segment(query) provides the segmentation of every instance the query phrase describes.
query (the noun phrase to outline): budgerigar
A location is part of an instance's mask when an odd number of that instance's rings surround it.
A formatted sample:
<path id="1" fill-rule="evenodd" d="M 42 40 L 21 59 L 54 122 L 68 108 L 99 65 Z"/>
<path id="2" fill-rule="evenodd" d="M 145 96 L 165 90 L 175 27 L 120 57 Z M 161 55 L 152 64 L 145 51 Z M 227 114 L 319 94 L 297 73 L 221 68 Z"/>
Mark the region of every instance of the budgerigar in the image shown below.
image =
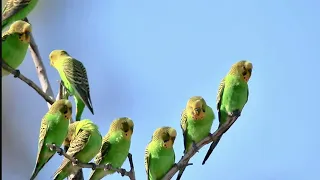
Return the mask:
<path id="1" fill-rule="evenodd" d="M 4 61 L 6 63 L 11 67 L 15 69 L 19 67 L 23 61 L 26 55 L 27 51 L 30 41 L 30 34 L 32 30 L 31 25 L 25 21 L 19 20 L 17 21 L 16 21 L 10 26 L 9 30 L 5 32 L 2 36 L 2 58 Z M 9 72 L 3 69 L 2 70 L 2 77 L 6 76 L 10 74 Z"/>
<path id="2" fill-rule="evenodd" d="M 72 106 L 71 102 L 65 99 L 60 99 L 62 100 L 55 101 L 43 118 L 41 124 L 39 138 L 37 158 L 35 167 L 30 180 L 33 180 L 44 166 L 53 156 L 56 152 L 50 150 L 47 146 L 47 144 L 54 144 L 60 147 L 64 140 L 67 135 L 69 123 L 69 119 L 71 118 L 72 114 Z"/>
<path id="3" fill-rule="evenodd" d="M 88 107 L 92 114 L 94 114 L 93 108 L 90 95 L 90 91 L 88 79 L 86 70 L 82 63 L 69 55 L 66 51 L 62 50 L 54 50 L 49 54 L 50 61 L 50 65 L 57 69 L 65 87 L 70 95 L 74 96 L 75 101 L 76 105 L 76 121 L 80 120 L 85 106 Z"/>
<path id="4" fill-rule="evenodd" d="M 219 86 L 217 97 L 217 106 L 219 122 L 219 128 L 225 123 L 230 121 L 233 118 L 237 118 L 240 116 L 243 109 L 248 100 L 249 93 L 248 82 L 251 76 L 253 67 L 252 63 L 248 61 L 242 60 L 232 65 L 231 69 L 221 82 Z M 221 135 L 220 138 L 212 143 L 202 163 L 204 165 L 207 160 L 221 139 Z"/>
<path id="5" fill-rule="evenodd" d="M 8 25 L 15 21 L 24 19 L 30 12 L 34 9 L 38 2 L 38 0 L 8 0 L 2 12 L 2 29 L 3 29 Z"/>
<path id="6" fill-rule="evenodd" d="M 128 155 L 130 147 L 131 141 L 131 137 L 133 133 L 134 124 L 132 120 L 126 117 L 122 117 L 114 120 L 111 124 L 108 132 L 103 139 L 102 145 L 100 150 L 95 159 L 95 163 L 99 165 L 104 164 L 110 164 L 114 168 L 121 168 Z M 99 180 L 106 176 L 106 175 L 114 173 L 116 171 L 105 171 L 102 169 L 97 169 L 92 171 L 89 177 L 90 180 Z"/>
<path id="7" fill-rule="evenodd" d="M 215 117 L 214 113 L 211 107 L 207 105 L 207 104 L 203 97 L 199 96 L 192 96 L 188 101 L 186 107 L 183 111 L 181 115 L 181 120 L 180 122 L 182 131 L 183 131 L 184 142 L 184 146 L 185 150 L 184 153 L 187 153 L 191 148 L 192 146 L 197 152 L 198 150 L 196 144 L 209 135 L 212 125 L 213 121 Z M 184 168 L 179 171 L 179 173 L 176 180 L 178 180 L 181 178 L 185 168 Z"/>
<path id="8" fill-rule="evenodd" d="M 70 142 L 70 145 L 66 153 L 67 154 L 72 157 L 83 163 L 87 163 L 92 160 L 99 151 L 102 142 L 102 138 L 97 126 L 91 120 L 85 119 L 74 123 L 76 126 Z M 58 169 L 54 174 L 54 180 L 62 180 L 71 174 L 75 173 L 81 169 L 79 166 L 73 166 L 72 162 L 68 158 L 64 158 L 62 163 Z M 75 126 L 71 126 L 71 131 L 73 130 L 72 127 Z"/>
<path id="9" fill-rule="evenodd" d="M 148 180 L 161 180 L 168 171 L 174 166 L 175 162 L 175 153 L 173 147 L 174 143 L 177 133 L 175 129 L 171 127 L 163 127 L 156 129 L 153 135 L 151 140 L 147 146 L 145 152 L 145 167 Z"/>

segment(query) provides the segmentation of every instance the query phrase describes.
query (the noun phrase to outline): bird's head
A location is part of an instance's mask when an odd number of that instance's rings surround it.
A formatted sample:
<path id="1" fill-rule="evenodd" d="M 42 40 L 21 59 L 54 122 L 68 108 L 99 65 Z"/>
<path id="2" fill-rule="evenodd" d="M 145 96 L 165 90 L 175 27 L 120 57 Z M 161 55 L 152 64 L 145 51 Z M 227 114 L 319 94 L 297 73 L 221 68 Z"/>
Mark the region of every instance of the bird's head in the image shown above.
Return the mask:
<path id="1" fill-rule="evenodd" d="M 246 60 L 242 60 L 232 65 L 230 72 L 234 74 L 235 73 L 243 78 L 244 81 L 248 82 L 250 79 L 252 72 L 253 66 L 251 62 Z"/>
<path id="2" fill-rule="evenodd" d="M 51 66 L 55 67 L 55 65 L 59 60 L 61 56 L 69 56 L 69 54 L 64 50 L 54 50 L 49 54 L 50 64 Z"/>
<path id="3" fill-rule="evenodd" d="M 121 131 L 125 139 L 130 140 L 132 136 L 134 128 L 134 124 L 132 120 L 133 119 L 131 119 L 127 117 L 121 117 L 116 119 L 111 123 L 110 128 L 111 131 Z"/>
<path id="4" fill-rule="evenodd" d="M 49 112 L 54 113 L 59 112 L 64 115 L 65 119 L 70 120 L 72 116 L 72 104 L 69 100 L 65 99 L 62 99 L 55 101 L 53 105 L 50 108 Z"/>
<path id="5" fill-rule="evenodd" d="M 173 147 L 174 142 L 177 135 L 177 133 L 175 129 L 174 128 L 165 126 L 166 127 L 163 127 L 156 129 L 152 137 L 153 140 L 160 141 L 162 146 L 163 147 L 168 149 Z"/>
<path id="6" fill-rule="evenodd" d="M 207 108 L 206 102 L 203 97 L 199 96 L 193 96 L 188 100 L 186 109 L 190 116 L 195 120 L 202 120 L 205 116 L 206 110 L 206 106 Z"/>
<path id="7" fill-rule="evenodd" d="M 32 29 L 31 24 L 30 24 L 27 22 L 20 20 L 16 21 L 10 26 L 10 27 L 8 31 L 11 34 L 16 34 L 18 36 L 19 40 L 25 43 L 29 44 L 31 39 L 31 35 Z"/>

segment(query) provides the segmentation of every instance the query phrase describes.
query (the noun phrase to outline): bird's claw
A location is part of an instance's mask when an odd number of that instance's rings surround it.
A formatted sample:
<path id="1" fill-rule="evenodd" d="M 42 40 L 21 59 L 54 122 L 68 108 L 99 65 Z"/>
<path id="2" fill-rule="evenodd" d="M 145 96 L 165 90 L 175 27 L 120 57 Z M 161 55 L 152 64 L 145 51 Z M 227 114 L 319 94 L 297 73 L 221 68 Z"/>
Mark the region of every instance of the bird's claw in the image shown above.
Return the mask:
<path id="1" fill-rule="evenodd" d="M 208 135 L 211 139 L 212 141 L 213 139 L 213 134 L 209 132 Z"/>
<path id="2" fill-rule="evenodd" d="M 199 149 L 194 141 L 192 141 L 192 146 L 195 152 L 199 152 Z"/>
<path id="3" fill-rule="evenodd" d="M 79 163 L 78 159 L 75 159 L 75 162 L 72 162 L 73 166 L 79 165 L 77 164 Z"/>
<path id="4" fill-rule="evenodd" d="M 14 78 L 16 78 L 20 76 L 20 70 L 16 69 L 18 70 L 14 70 L 13 72 Z"/>
<path id="5" fill-rule="evenodd" d="M 94 170 L 98 167 L 97 166 L 96 164 L 91 162 L 92 163 L 87 163 L 89 164 L 93 167 L 90 169 Z"/>
<path id="6" fill-rule="evenodd" d="M 122 175 L 120 176 L 125 176 L 126 170 L 121 168 L 119 171 L 121 172 L 118 172 Z"/>
<path id="7" fill-rule="evenodd" d="M 111 170 L 112 169 L 112 165 L 108 163 L 108 164 L 105 165 L 104 170 L 104 171 Z"/>
<path id="8" fill-rule="evenodd" d="M 63 149 L 61 148 L 60 147 L 58 152 L 57 150 L 57 154 L 60 156 L 64 155 L 63 154 Z"/>

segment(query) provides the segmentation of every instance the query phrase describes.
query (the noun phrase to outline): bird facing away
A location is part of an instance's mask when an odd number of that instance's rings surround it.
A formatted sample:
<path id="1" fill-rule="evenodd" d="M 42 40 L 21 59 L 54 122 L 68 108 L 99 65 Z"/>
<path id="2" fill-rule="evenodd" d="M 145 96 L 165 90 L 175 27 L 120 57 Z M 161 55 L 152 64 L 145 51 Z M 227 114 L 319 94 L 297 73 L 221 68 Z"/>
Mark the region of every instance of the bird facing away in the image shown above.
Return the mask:
<path id="1" fill-rule="evenodd" d="M 121 117 L 114 120 L 111 124 L 108 132 L 103 139 L 102 145 L 99 152 L 95 158 L 95 164 L 99 165 L 104 164 L 111 164 L 113 168 L 121 168 L 128 155 L 130 147 L 131 141 L 131 137 L 133 133 L 134 125 L 133 121 L 129 118 L 125 117 Z M 88 180 L 99 180 L 109 174 L 112 174 L 116 171 L 111 171 L 109 170 L 105 171 L 102 169 L 95 169 L 97 170 L 92 170 Z"/>
<path id="2" fill-rule="evenodd" d="M 30 24 L 24 21 L 20 20 L 18 20 L 13 23 L 10 27 L 2 36 L 2 58 L 8 65 L 14 69 L 17 69 L 22 63 L 25 58 L 30 41 L 30 37 L 32 29 Z M 2 77 L 6 76 L 10 74 L 9 72 L 3 69 L 2 70 Z"/>
<path id="3" fill-rule="evenodd" d="M 231 119 L 240 117 L 242 111 L 244 107 L 248 100 L 249 94 L 248 82 L 251 77 L 253 66 L 251 62 L 245 60 L 241 60 L 233 65 L 228 73 L 222 80 L 219 86 L 217 97 L 217 106 L 219 122 L 219 128 L 225 123 L 229 123 Z M 221 139 L 221 135 L 216 141 L 212 142 L 208 150 L 202 163 L 204 165 L 207 160 Z"/>
<path id="4" fill-rule="evenodd" d="M 94 114 L 92 103 L 90 95 L 90 91 L 88 79 L 86 70 L 82 63 L 69 55 L 66 51 L 62 50 L 54 50 L 49 54 L 50 61 L 50 65 L 54 67 L 58 72 L 64 85 L 68 91 L 69 95 L 74 96 L 76 107 L 76 121 L 80 121 L 85 106 L 88 107 L 92 114 Z"/>
<path id="5" fill-rule="evenodd" d="M 188 101 L 186 107 L 183 111 L 181 115 L 181 122 L 180 120 L 181 128 L 183 133 L 184 145 L 184 154 L 188 152 L 191 148 L 192 146 L 197 152 L 198 150 L 196 144 L 202 140 L 210 134 L 210 132 L 215 116 L 213 111 L 211 107 L 207 105 L 207 104 L 204 98 L 200 96 L 192 96 Z M 177 175 L 177 180 L 181 179 L 183 173 L 185 168 L 182 168 L 179 172 L 178 177 Z"/>
<path id="6" fill-rule="evenodd" d="M 47 162 L 52 158 L 56 151 L 51 151 L 45 144 L 54 144 L 59 147 L 61 146 L 67 134 L 69 123 L 69 121 L 72 115 L 72 106 L 71 102 L 65 99 L 60 99 L 62 100 L 55 101 L 43 118 L 41 122 L 40 132 L 39 137 L 38 150 L 35 168 L 30 179 L 31 180 L 35 179 L 35 178 Z"/>
<path id="7" fill-rule="evenodd" d="M 73 131 L 74 127 L 76 128 L 73 134 L 70 142 L 69 147 L 66 153 L 67 154 L 82 163 L 87 163 L 92 160 L 99 151 L 102 142 L 102 138 L 97 126 L 90 120 L 86 119 L 79 121 L 75 122 L 75 126 L 72 125 L 70 130 Z M 53 180 L 62 180 L 74 173 L 76 173 L 82 168 L 78 166 L 74 166 L 70 160 L 64 157 L 63 161 L 60 166 L 54 174 Z"/>
<path id="8" fill-rule="evenodd" d="M 145 168 L 148 179 L 149 180 L 161 180 L 168 171 L 174 166 L 175 160 L 175 153 L 173 147 L 175 139 L 177 135 L 177 133 L 175 129 L 174 128 L 165 126 L 157 129 L 154 132 L 151 140 L 147 146 L 145 152 Z"/>
<path id="9" fill-rule="evenodd" d="M 34 9 L 38 2 L 38 0 L 8 0 L 2 12 L 2 30 L 7 26 L 14 22 L 15 21 L 23 19 Z"/>

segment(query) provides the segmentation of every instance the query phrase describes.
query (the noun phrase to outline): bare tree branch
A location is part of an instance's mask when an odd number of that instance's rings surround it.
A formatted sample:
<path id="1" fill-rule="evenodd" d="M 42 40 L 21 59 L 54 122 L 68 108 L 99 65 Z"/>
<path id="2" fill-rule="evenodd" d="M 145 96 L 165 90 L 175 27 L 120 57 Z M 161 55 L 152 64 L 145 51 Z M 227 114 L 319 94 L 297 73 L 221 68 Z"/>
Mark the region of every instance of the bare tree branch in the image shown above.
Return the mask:
<path id="1" fill-rule="evenodd" d="M 239 117 L 233 117 L 229 120 L 226 121 L 230 123 L 225 123 L 211 135 L 209 135 L 197 144 L 198 150 L 199 150 L 204 146 L 214 141 L 215 141 L 225 133 L 232 125 L 237 119 Z M 178 163 L 170 169 L 164 177 L 163 180 L 169 180 L 183 167 L 187 166 L 189 161 L 196 153 L 195 149 L 192 149 L 184 155 Z"/>
<path id="2" fill-rule="evenodd" d="M 50 97 L 44 92 L 31 80 L 26 77 L 22 74 L 21 74 L 19 70 L 16 70 L 11 67 L 4 62 L 2 58 L 1 61 L 2 68 L 14 75 L 15 78 L 18 78 L 27 84 L 31 87 L 41 96 L 47 101 L 50 105 L 54 103 L 54 100 Z"/>
<path id="3" fill-rule="evenodd" d="M 90 168 L 94 170 L 96 169 L 100 169 L 116 171 L 117 172 L 123 176 L 127 176 L 131 179 L 129 180 L 135 180 L 135 178 L 134 167 L 131 153 L 128 154 L 128 157 L 130 165 L 131 170 L 129 171 L 124 170 L 126 169 L 120 168 L 113 168 L 111 164 L 99 165 L 98 165 L 94 163 L 83 163 L 79 161 L 71 156 L 65 153 L 62 148 L 58 147 L 54 144 L 46 144 L 48 148 L 50 148 L 51 151 L 56 151 L 61 157 L 62 155 L 71 161 L 74 166 L 78 166 L 82 168 Z"/>
<path id="4" fill-rule="evenodd" d="M 38 76 L 43 92 L 45 92 L 52 100 L 54 97 L 54 95 L 50 84 L 48 78 L 45 67 L 44 67 L 39 51 L 33 36 L 31 32 L 30 37 L 30 42 L 29 49 L 33 60 L 37 71 Z M 30 23 L 27 17 L 23 20 Z M 51 104 L 48 104 L 48 108 L 50 108 Z"/>

